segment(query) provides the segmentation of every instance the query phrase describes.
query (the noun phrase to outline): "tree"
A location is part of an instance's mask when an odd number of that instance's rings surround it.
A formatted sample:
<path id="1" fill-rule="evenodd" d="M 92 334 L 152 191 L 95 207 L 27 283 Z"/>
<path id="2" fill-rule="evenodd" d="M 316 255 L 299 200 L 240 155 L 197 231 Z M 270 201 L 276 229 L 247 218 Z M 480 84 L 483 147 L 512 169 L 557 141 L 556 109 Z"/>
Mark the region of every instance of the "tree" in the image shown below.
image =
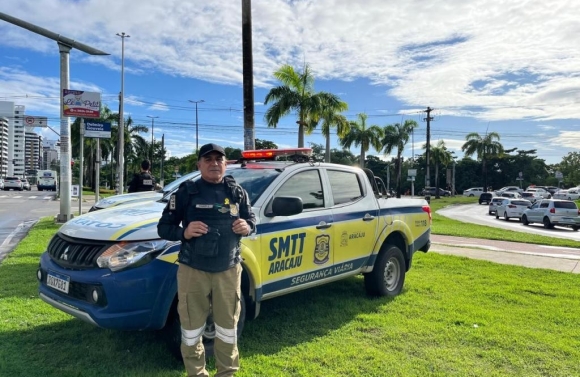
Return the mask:
<path id="1" fill-rule="evenodd" d="M 276 127 L 282 117 L 286 116 L 292 111 L 298 112 L 298 148 L 304 147 L 304 134 L 310 134 L 317 125 L 323 111 L 323 106 L 327 106 L 333 108 L 339 108 L 341 102 L 339 98 L 333 94 L 322 92 L 314 93 L 314 77 L 307 64 L 302 72 L 297 72 L 291 65 L 284 65 L 274 73 L 274 77 L 280 81 L 282 85 L 271 89 L 266 96 L 264 103 L 267 104 L 273 102 L 271 106 L 266 112 L 265 117 L 268 127 Z"/>
<path id="2" fill-rule="evenodd" d="M 436 146 L 431 146 L 430 151 L 430 158 L 435 167 L 435 185 L 436 191 L 435 198 L 438 199 L 440 198 L 439 189 L 439 165 L 443 165 L 445 168 L 452 160 L 452 156 L 450 151 L 448 151 L 443 140 L 439 140 Z M 424 145 L 424 149 L 426 149 L 426 145 Z"/>
<path id="3" fill-rule="evenodd" d="M 382 128 L 376 125 L 372 125 L 367 128 L 366 121 L 368 116 L 364 113 L 357 114 L 358 121 L 353 121 L 349 122 L 350 132 L 340 139 L 340 144 L 345 148 L 349 149 L 353 143 L 356 147 L 360 147 L 360 152 L 359 163 L 361 168 L 364 168 L 365 164 L 365 154 L 370 148 L 372 145 L 377 151 L 382 149 L 381 139 L 384 135 L 384 132 Z"/>
<path id="4" fill-rule="evenodd" d="M 326 140 L 325 157 L 325 162 L 330 163 L 330 130 L 332 127 L 336 127 L 338 137 L 344 137 L 350 130 L 350 126 L 348 121 L 345 116 L 339 113 L 348 109 L 348 105 L 344 102 L 335 103 L 330 97 L 330 104 L 327 104 L 326 94 L 323 98 L 324 101 L 323 106 L 323 110 L 321 115 L 322 123 L 322 133 Z"/>
<path id="5" fill-rule="evenodd" d="M 384 148 L 384 155 L 390 154 L 395 148 L 397 152 L 397 195 L 396 193 L 397 198 L 401 198 L 401 157 L 404 149 L 414 128 L 418 127 L 417 121 L 412 120 L 406 120 L 403 125 L 398 123 L 386 126 L 383 131 L 384 135 L 381 141 L 382 148 Z"/>
<path id="6" fill-rule="evenodd" d="M 255 142 L 255 148 L 258 149 L 278 149 L 278 145 L 271 141 L 258 139 L 256 137 Z"/>
<path id="7" fill-rule="evenodd" d="M 504 151 L 503 145 L 499 142 L 500 136 L 497 132 L 492 132 L 482 137 L 477 132 L 471 132 L 466 137 L 466 143 L 462 146 L 462 150 L 467 157 L 477 154 L 477 159 L 481 161 L 484 178 L 484 192 L 487 192 L 488 185 L 487 182 L 487 171 L 486 162 L 491 157 L 502 155 Z"/>

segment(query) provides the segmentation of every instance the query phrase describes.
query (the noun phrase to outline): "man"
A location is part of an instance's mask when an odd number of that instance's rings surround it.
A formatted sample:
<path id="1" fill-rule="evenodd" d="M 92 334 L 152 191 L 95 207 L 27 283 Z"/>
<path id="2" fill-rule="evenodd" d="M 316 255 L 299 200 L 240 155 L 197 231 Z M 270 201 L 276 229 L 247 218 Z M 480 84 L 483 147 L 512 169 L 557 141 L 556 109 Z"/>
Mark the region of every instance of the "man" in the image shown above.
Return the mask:
<path id="1" fill-rule="evenodd" d="M 147 191 L 153 191 L 155 186 L 155 182 L 149 171 L 150 167 L 150 163 L 147 159 L 141 162 L 141 172 L 135 174 L 132 180 L 129 185 L 128 191 L 129 193 Z"/>
<path id="2" fill-rule="evenodd" d="M 188 376 L 209 376 L 205 366 L 205 353 L 202 338 L 211 306 L 215 325 L 214 353 L 217 370 L 216 377 L 231 376 L 239 369 L 239 358 L 237 346 L 237 325 L 241 308 L 241 274 L 240 239 L 255 230 L 256 220 L 251 208 L 247 192 L 230 177 L 225 177 L 226 163 L 224 148 L 215 144 L 205 144 L 198 150 L 198 167 L 202 179 L 182 183 L 176 193 L 171 196 L 158 224 L 158 236 L 171 241 L 181 241 L 177 276 L 178 290 L 178 310 L 182 331 L 181 351 Z"/>

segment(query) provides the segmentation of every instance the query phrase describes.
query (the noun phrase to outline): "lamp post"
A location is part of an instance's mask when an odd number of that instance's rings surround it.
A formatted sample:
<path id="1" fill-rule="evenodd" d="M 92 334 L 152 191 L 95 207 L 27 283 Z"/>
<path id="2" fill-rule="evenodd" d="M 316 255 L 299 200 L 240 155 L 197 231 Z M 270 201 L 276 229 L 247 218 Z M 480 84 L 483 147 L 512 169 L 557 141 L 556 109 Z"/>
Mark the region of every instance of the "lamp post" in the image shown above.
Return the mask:
<path id="1" fill-rule="evenodd" d="M 206 101 L 202 100 L 193 101 L 195 100 L 189 100 L 190 101 L 188 102 L 195 103 L 196 121 L 196 153 L 198 150 L 198 103 L 202 103 Z"/>
<path id="2" fill-rule="evenodd" d="M 153 163 L 154 145 L 154 119 L 159 118 L 159 116 L 151 116 L 147 115 L 148 118 L 151 118 L 152 123 L 151 140 L 151 153 L 150 157 L 151 165 L 151 169 L 152 171 Z"/>
<path id="3" fill-rule="evenodd" d="M 121 75 L 120 107 L 119 108 L 119 140 L 118 138 L 119 146 L 118 151 L 119 151 L 117 171 L 119 183 L 117 193 L 122 194 L 124 190 L 124 134 L 125 130 L 124 123 L 124 57 L 124 42 L 125 38 L 131 37 L 123 32 L 115 34 L 120 37 L 121 37 L 122 43 Z"/>

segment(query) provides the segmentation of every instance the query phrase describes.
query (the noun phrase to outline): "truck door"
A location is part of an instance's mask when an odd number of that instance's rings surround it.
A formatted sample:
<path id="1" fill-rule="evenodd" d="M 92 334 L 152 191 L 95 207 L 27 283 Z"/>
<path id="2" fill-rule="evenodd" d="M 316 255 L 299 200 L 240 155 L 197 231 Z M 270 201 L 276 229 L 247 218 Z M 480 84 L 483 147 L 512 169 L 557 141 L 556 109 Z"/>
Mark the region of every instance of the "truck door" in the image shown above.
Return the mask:
<path id="1" fill-rule="evenodd" d="M 332 212 L 334 224 L 333 228 L 334 240 L 334 263 L 337 273 L 343 273 L 359 268 L 366 262 L 374 247 L 379 219 L 378 214 L 378 204 L 373 192 L 368 190 L 368 185 L 365 184 L 367 177 L 357 172 L 328 169 L 326 172 L 331 190 Z"/>
<path id="2" fill-rule="evenodd" d="M 285 289 L 290 289 L 303 284 L 310 283 L 326 278 L 333 262 L 332 258 L 332 239 L 333 225 L 332 214 L 328 204 L 328 198 L 323 185 L 319 168 L 307 168 L 296 172 L 285 180 L 276 190 L 265 209 L 265 215 L 270 211 L 273 198 L 279 196 L 290 196 L 301 197 L 303 204 L 303 213 L 291 216 L 261 216 L 260 230 L 261 256 L 261 271 L 263 279 L 262 293 L 265 298 Z"/>

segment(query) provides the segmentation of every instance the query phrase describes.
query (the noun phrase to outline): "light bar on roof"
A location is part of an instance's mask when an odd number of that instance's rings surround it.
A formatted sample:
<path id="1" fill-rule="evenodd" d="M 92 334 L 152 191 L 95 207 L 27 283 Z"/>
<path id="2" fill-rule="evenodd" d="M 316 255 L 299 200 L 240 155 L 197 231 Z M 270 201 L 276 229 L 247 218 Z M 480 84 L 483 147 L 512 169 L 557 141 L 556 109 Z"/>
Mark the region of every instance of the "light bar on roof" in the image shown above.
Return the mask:
<path id="1" fill-rule="evenodd" d="M 283 156 L 299 155 L 312 156 L 312 148 L 290 148 L 288 149 L 272 149 L 254 150 L 250 150 L 242 151 L 242 157 L 245 159 L 272 159 L 276 157 Z"/>

